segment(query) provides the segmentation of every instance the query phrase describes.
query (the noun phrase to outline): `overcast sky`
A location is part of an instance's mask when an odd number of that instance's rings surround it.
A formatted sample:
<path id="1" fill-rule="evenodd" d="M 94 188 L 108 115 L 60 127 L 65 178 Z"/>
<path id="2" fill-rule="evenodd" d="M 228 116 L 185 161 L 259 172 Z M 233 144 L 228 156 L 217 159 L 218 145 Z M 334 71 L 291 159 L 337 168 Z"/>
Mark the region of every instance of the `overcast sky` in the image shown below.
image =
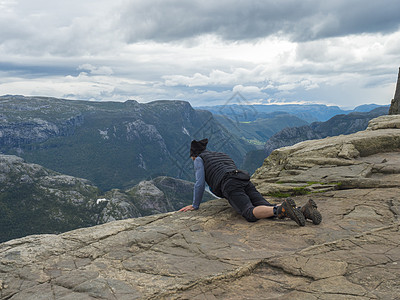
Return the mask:
<path id="1" fill-rule="evenodd" d="M 74 99 L 123 101 L 130 99 L 146 102 L 161 99 L 176 99 L 189 101 L 193 106 L 224 104 L 238 91 L 249 103 L 321 103 L 349 108 L 366 103 L 389 104 L 394 94 L 400 62 L 400 0 L 262 0 L 258 1 L 200 0 L 0 0 L 0 94 L 38 95 Z"/>

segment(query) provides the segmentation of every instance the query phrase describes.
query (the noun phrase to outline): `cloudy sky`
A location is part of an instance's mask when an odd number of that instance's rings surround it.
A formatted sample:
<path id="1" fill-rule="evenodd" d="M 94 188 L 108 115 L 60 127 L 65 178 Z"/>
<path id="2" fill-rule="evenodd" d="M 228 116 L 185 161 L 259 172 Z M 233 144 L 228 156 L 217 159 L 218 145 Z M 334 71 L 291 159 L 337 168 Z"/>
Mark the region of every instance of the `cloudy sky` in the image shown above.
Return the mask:
<path id="1" fill-rule="evenodd" d="M 146 102 L 161 99 L 174 99 L 187 100 L 194 106 L 224 104 L 238 91 L 249 103 L 321 103 L 349 108 L 366 103 L 389 104 L 394 94 L 400 60 L 400 1 L 396 0 L 221 0 L 49 0 L 0 0 L 0 94 L 38 95 L 74 99 L 123 101 L 130 99 Z"/>

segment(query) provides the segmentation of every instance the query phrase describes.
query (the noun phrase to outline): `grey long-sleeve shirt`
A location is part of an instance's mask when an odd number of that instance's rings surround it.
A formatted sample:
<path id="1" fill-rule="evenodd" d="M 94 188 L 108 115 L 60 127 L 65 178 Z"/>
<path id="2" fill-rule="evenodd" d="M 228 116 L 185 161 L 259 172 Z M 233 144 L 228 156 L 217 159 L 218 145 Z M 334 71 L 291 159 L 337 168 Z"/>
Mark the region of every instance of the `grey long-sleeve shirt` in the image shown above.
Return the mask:
<path id="1" fill-rule="evenodd" d="M 193 198 L 193 205 L 192 203 L 193 208 L 197 210 L 199 207 L 202 200 L 205 188 L 205 176 L 204 163 L 201 157 L 197 157 L 194 161 L 194 166 L 196 182 L 194 187 Z"/>

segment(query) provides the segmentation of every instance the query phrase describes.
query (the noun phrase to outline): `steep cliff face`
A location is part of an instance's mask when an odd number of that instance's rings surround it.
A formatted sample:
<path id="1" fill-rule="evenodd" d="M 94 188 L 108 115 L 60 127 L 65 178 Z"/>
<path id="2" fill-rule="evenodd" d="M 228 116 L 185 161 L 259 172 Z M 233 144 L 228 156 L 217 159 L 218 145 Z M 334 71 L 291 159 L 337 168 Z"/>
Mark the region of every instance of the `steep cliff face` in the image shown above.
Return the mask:
<path id="1" fill-rule="evenodd" d="M 204 203 L 200 210 L 185 213 L 175 212 L 113 222 L 88 228 L 84 228 L 57 235 L 35 235 L 0 244 L 0 299 L 245 299 L 396 299 L 400 293 L 400 253 L 400 177 L 400 119 L 395 116 L 384 116 L 371 121 L 368 130 L 350 135 L 300 143 L 294 146 L 276 150 L 252 179 L 266 196 L 272 188 L 284 193 L 290 185 L 294 187 L 313 186 L 322 188 L 307 190 L 319 192 L 293 197 L 298 205 L 304 205 L 310 197 L 317 203 L 323 217 L 322 223 L 316 226 L 309 222 L 301 228 L 289 219 L 268 219 L 249 224 L 232 209 L 224 198 Z M 281 199 L 268 197 L 269 202 L 279 203 Z M 329 183 L 330 191 L 321 192 Z M 153 183 L 170 187 L 171 183 Z M 158 194 L 157 190 L 152 190 L 151 196 Z M 345 184 L 338 185 L 338 179 Z M 310 182 L 317 179 L 322 182 Z"/>
<path id="2" fill-rule="evenodd" d="M 99 210 L 95 203 L 100 191 L 87 180 L 63 175 L 34 164 L 27 164 L 20 157 L 0 155 L 0 241 L 37 233 L 58 233 L 82 227 L 91 226 L 97 224 L 97 217 Z"/>
<path id="3" fill-rule="evenodd" d="M 29 161 L 64 174 L 86 178 L 105 191 L 114 188 L 129 188 L 143 180 L 163 175 L 189 180 L 193 179 L 192 163 L 188 154 L 191 140 L 209 137 L 209 149 L 226 151 L 240 165 L 244 155 L 252 146 L 234 136 L 218 123 L 209 112 L 194 110 L 187 101 L 158 101 L 142 104 L 135 101 L 117 102 L 101 102 L 75 101 L 42 97 L 2 96 L 0 100 L 0 153 L 18 155 Z"/>
<path id="4" fill-rule="evenodd" d="M 33 143 L 41 143 L 53 137 L 62 136 L 68 136 L 74 134 L 76 127 L 82 125 L 84 121 L 81 111 L 81 105 L 71 106 L 65 101 L 60 99 L 39 97 L 33 101 L 32 98 L 19 96 L 0 96 L 0 149 L 4 150 L 19 149 L 25 145 Z"/>
<path id="5" fill-rule="evenodd" d="M 160 176 L 152 180 L 146 181 L 142 181 L 132 188 L 125 191 L 114 189 L 106 193 L 102 199 L 104 203 L 104 208 L 99 215 L 99 224 L 112 221 L 135 217 L 138 217 L 174 211 L 192 203 L 194 184 L 191 182 L 164 176 Z M 203 198 L 203 202 L 216 198 L 206 191 Z"/>
<path id="6" fill-rule="evenodd" d="M 0 242 L 32 234 L 59 233 L 78 228 L 96 225 L 116 220 L 139 217 L 147 215 L 174 211 L 192 203 L 193 183 L 186 181 L 168 177 L 158 177 L 149 181 L 143 181 L 127 191 L 114 189 L 104 194 L 95 186 L 87 180 L 61 174 L 45 168 L 39 165 L 26 163 L 23 159 L 15 156 L 0 155 Z M 204 199 L 206 201 L 214 198 L 206 192 Z"/>
<path id="7" fill-rule="evenodd" d="M 389 113 L 391 115 L 400 114 L 400 67 L 399 69 L 398 78 L 395 93 L 394 98 L 392 99 L 390 108 Z"/>

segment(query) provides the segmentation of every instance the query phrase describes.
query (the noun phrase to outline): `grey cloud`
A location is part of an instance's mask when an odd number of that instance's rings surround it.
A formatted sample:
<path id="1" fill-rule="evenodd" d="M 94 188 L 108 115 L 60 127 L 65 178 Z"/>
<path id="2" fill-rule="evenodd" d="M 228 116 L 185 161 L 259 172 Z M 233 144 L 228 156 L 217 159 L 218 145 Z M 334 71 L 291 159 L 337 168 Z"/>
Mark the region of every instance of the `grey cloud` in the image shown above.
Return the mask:
<path id="1" fill-rule="evenodd" d="M 62 1 L 54 1 L 44 0 L 38 1 L 20 0 L 10 2 L 7 9 L 0 11 L 0 53 L 11 53 L 21 55 L 43 56 L 41 55 L 71 56 L 94 55 L 101 53 L 112 53 L 119 42 L 113 26 L 114 6 L 106 0 L 92 0 L 82 1 L 78 0 Z"/>
<path id="2" fill-rule="evenodd" d="M 42 64 L 42 65 L 30 63 L 31 64 L 21 64 L 13 62 L 4 62 L 0 61 L 0 70 L 9 76 L 18 76 L 22 78 L 35 78 L 45 76 L 63 76 L 66 74 L 76 76 L 80 73 L 74 66 L 64 65 L 57 65 L 53 64 L 49 65 Z"/>
<path id="3" fill-rule="evenodd" d="M 128 3 L 121 10 L 120 24 L 128 42 L 136 42 L 142 40 L 154 40 L 164 42 L 180 40 L 206 34 L 216 34 L 227 40 L 240 40 L 253 39 L 278 34 L 283 34 L 295 41 L 304 41 L 351 34 L 383 32 L 390 32 L 398 29 L 400 24 L 398 13 L 400 9 L 400 2 L 396 0 L 369 1 L 359 0 L 348 1 L 344 0 L 329 1 L 309 0 L 270 0 L 238 1 L 222 0 L 218 1 L 202 0 L 191 1 L 181 0 L 156 0 L 152 1 L 141 0 Z"/>

